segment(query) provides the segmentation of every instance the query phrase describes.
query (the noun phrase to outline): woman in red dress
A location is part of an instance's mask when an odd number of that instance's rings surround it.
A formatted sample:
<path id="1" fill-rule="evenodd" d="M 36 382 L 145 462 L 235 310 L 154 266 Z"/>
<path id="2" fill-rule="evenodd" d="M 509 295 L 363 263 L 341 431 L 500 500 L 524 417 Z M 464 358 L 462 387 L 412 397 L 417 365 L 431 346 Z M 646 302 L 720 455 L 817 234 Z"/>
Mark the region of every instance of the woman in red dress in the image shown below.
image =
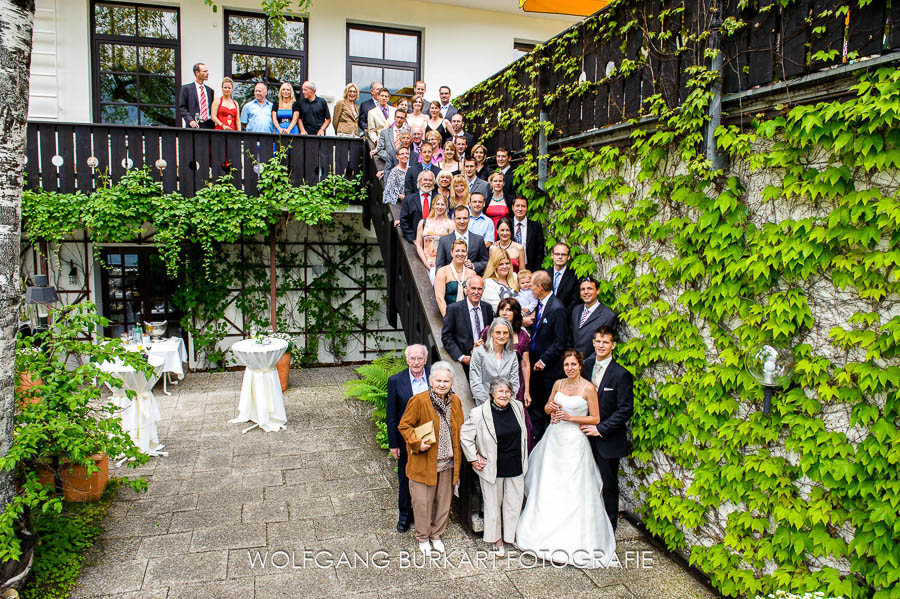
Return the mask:
<path id="1" fill-rule="evenodd" d="M 241 131 L 241 124 L 238 117 L 239 111 L 238 103 L 232 98 L 234 82 L 230 77 L 224 77 L 222 87 L 222 95 L 214 99 L 211 109 L 212 118 L 215 123 L 215 129 Z"/>

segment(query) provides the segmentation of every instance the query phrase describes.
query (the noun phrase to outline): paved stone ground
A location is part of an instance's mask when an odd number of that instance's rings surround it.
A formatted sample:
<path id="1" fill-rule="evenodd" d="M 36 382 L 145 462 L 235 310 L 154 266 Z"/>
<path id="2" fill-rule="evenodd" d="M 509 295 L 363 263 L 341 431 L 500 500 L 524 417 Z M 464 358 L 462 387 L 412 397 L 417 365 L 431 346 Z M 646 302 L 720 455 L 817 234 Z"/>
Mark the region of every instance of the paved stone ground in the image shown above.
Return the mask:
<path id="1" fill-rule="evenodd" d="M 414 535 L 396 533 L 396 479 L 393 460 L 374 443 L 374 427 L 363 404 L 344 397 L 341 384 L 355 376 L 351 368 L 323 368 L 293 371 L 285 400 L 289 429 L 276 433 L 240 432 L 245 425 L 227 423 L 235 415 L 242 373 L 191 374 L 167 397 L 157 388 L 163 419 L 158 433 L 170 457 L 155 458 L 135 472 L 148 476 L 149 490 L 144 494 L 121 490 L 104 523 L 105 532 L 90 552 L 72 597 L 102 597 L 121 599 L 259 599 L 325 597 L 357 598 L 446 597 L 589 597 L 597 599 L 705 599 L 717 597 L 652 545 L 625 521 L 620 524 L 617 536 L 619 558 L 627 568 L 591 571 L 545 566 L 532 567 L 532 560 L 515 558 L 484 562 L 486 544 L 453 522 L 444 538 L 450 556 L 446 563 L 425 564 L 415 550 Z M 304 550 L 319 554 L 320 568 L 304 562 Z M 266 565 L 251 565 L 252 556 L 266 557 Z M 340 562 L 341 551 L 350 556 L 348 562 Z M 353 568 L 354 551 L 361 556 Z"/>

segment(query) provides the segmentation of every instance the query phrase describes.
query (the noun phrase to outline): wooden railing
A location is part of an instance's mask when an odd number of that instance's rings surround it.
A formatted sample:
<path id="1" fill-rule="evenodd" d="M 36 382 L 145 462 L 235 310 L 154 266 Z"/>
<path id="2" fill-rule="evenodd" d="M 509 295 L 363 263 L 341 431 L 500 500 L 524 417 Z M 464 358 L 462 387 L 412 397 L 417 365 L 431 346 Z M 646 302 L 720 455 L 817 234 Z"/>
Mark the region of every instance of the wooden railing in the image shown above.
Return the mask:
<path id="1" fill-rule="evenodd" d="M 377 237 L 386 272 L 387 302 L 386 306 L 388 322 L 394 327 L 398 327 L 397 316 L 408 344 L 423 344 L 427 350 L 429 364 L 442 359 L 453 366 L 453 392 L 460 397 L 464 413 L 468 414 L 474 404 L 468 379 L 461 365 L 453 359 L 443 347 L 441 339 L 442 320 L 427 271 L 413 245 L 406 241 L 394 223 L 399 216 L 399 206 L 382 203 L 381 186 L 375 175 L 376 167 L 367 152 L 365 158 L 365 178 L 369 183 L 367 200 L 363 207 L 364 226 L 372 225 Z M 480 495 L 474 484 L 474 476 L 471 469 L 465 466 L 461 470 L 457 513 L 468 528 L 472 528 L 471 515 Z"/>
<path id="2" fill-rule="evenodd" d="M 533 77 L 514 63 L 487 80 L 487 89 L 461 95 L 462 107 L 493 106 L 484 121 L 467 122 L 467 131 L 486 144 L 491 154 L 500 145 L 516 150 L 524 145 L 518 128 L 497 129 L 491 136 L 484 133 L 496 129 L 499 116 L 517 104 L 508 92 L 510 77 L 540 98 L 553 98 L 542 107 L 555 127 L 550 139 L 563 138 L 642 116 L 643 101 L 659 93 L 670 107 L 681 105 L 689 92 L 687 67 L 699 65 L 711 66 L 705 55 L 708 43 L 691 41 L 699 34 L 713 30 L 723 22 L 745 21 L 746 25 L 721 39 L 724 60 L 723 91 L 726 95 L 781 81 L 789 81 L 866 57 L 900 52 L 900 2 L 872 2 L 861 8 L 859 0 L 796 0 L 784 6 L 772 0 L 759 0 L 758 5 L 741 10 L 737 0 L 636 0 L 614 3 L 562 33 L 536 50 L 535 59 L 547 58 Z M 611 78 L 578 96 L 552 96 L 560 86 L 575 86 L 580 80 L 597 83 L 626 59 L 642 65 L 626 77 Z M 618 33 L 605 40 L 596 30 L 601 15 L 620 25 L 637 22 L 626 34 Z M 560 42 L 565 45 L 563 56 L 580 58 L 580 68 L 569 74 L 553 58 Z"/>
<path id="3" fill-rule="evenodd" d="M 256 193 L 258 175 L 256 165 L 269 159 L 279 144 L 289 148 L 288 160 L 294 184 L 313 184 L 333 173 L 352 178 L 362 170 L 365 141 L 359 138 L 283 135 L 162 127 L 29 122 L 27 130 L 26 170 L 27 186 L 68 193 L 79 191 L 89 193 L 98 187 L 104 175 L 114 184 L 131 168 L 149 167 L 166 192 L 176 191 L 189 198 L 210 180 L 229 174 L 235 186 L 251 195 Z"/>

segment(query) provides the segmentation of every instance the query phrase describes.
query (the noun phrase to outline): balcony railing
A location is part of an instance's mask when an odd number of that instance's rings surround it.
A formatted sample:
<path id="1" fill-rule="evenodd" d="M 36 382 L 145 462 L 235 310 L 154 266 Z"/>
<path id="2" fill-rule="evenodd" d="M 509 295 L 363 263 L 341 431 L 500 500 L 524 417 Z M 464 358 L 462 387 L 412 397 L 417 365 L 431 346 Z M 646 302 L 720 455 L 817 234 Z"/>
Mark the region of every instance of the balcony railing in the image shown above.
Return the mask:
<path id="1" fill-rule="evenodd" d="M 251 195 L 255 195 L 258 176 L 257 163 L 268 160 L 279 145 L 289 148 L 288 159 L 293 184 L 315 184 L 332 173 L 351 178 L 363 170 L 364 141 L 359 138 L 283 135 L 162 127 L 30 122 L 27 129 L 26 174 L 28 187 L 67 193 L 78 191 L 89 193 L 99 186 L 104 175 L 115 184 L 128 169 L 149 167 L 167 193 L 176 191 L 189 198 L 208 181 L 230 174 L 233 185 Z"/>

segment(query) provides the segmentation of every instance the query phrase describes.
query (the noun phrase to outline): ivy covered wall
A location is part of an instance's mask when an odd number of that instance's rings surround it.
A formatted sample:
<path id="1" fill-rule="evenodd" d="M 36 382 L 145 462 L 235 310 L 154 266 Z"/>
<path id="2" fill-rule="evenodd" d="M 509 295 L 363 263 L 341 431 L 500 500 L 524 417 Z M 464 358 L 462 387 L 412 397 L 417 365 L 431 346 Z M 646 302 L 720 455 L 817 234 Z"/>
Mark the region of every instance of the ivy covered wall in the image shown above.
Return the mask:
<path id="1" fill-rule="evenodd" d="M 661 110 L 656 126 L 634 130 L 629 147 L 569 150 L 552 160 L 546 197 L 533 201 L 535 215 L 544 215 L 551 237 L 574 245 L 576 270 L 601 276 L 604 301 L 619 312 L 624 326 L 616 358 L 637 375 L 632 458 L 625 463 L 624 500 L 671 549 L 683 550 L 726 596 L 752 595 L 777 589 L 822 590 L 836 596 L 884 599 L 900 597 L 900 220 L 900 71 L 886 68 L 860 78 L 853 99 L 801 106 L 743 128 L 721 127 L 717 143 L 730 159 L 725 171 L 713 171 L 698 148 L 691 122 L 703 123 L 706 103 L 701 94 L 677 111 Z M 775 395 L 771 416 L 762 413 L 763 390 L 743 368 L 748 350 L 762 341 L 789 347 L 797 360 L 793 384 Z"/>

